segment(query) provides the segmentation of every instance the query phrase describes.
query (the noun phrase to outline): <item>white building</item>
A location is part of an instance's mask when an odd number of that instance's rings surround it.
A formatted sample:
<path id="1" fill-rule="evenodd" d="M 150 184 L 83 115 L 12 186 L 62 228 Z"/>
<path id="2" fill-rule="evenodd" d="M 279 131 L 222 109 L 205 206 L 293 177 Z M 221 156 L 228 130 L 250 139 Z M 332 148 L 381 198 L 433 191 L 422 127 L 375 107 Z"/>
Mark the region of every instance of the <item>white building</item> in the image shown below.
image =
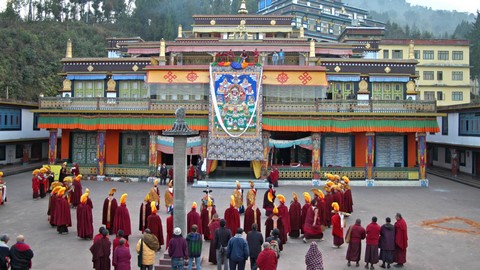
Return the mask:
<path id="1" fill-rule="evenodd" d="M 37 128 L 37 117 L 31 110 L 39 108 L 37 103 L 30 103 L 7 100 L 0 100 L 0 165 L 27 163 L 30 161 L 38 161 L 48 159 L 48 147 L 49 133 L 46 129 L 41 130 Z"/>
<path id="2" fill-rule="evenodd" d="M 476 175 L 480 175 L 480 105 L 471 104 L 457 105 L 441 107 L 436 108 L 439 113 L 446 113 L 445 117 L 437 117 L 441 132 L 427 135 L 428 159 L 430 165 L 451 169 L 456 163 L 459 171 L 465 173 Z"/>

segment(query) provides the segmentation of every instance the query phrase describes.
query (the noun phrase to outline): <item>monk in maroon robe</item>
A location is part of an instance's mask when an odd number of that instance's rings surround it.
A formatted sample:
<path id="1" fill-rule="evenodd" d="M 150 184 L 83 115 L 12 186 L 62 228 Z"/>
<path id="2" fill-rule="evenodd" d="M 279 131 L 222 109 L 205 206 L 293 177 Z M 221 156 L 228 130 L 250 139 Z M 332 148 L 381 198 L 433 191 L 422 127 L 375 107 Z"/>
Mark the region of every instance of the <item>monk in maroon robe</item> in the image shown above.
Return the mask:
<path id="1" fill-rule="evenodd" d="M 218 214 L 214 214 L 212 220 L 208 226 L 208 230 L 210 231 L 210 236 L 209 240 L 211 240 L 209 250 L 209 254 L 208 261 L 214 264 L 217 264 L 216 253 L 215 244 L 214 246 L 213 240 L 215 233 L 215 232 L 219 227 L 220 229 L 220 219 L 218 216 Z"/>
<path id="2" fill-rule="evenodd" d="M 284 224 L 281 216 L 279 216 L 279 212 L 277 207 L 274 207 L 272 215 L 269 216 L 265 222 L 265 239 L 266 239 L 271 236 L 271 233 L 275 228 L 279 230 L 279 237 L 282 242 L 282 246 L 286 241 L 287 236 L 284 228 Z"/>
<path id="3" fill-rule="evenodd" d="M 48 181 L 46 174 L 47 172 L 47 168 L 43 167 L 40 169 L 40 173 L 37 176 L 39 180 L 39 187 L 40 197 L 43 198 L 45 197 L 47 192 L 49 188 Z"/>
<path id="4" fill-rule="evenodd" d="M 92 239 L 93 235 L 93 218 L 92 211 L 91 207 L 87 204 L 87 197 L 88 195 L 86 193 L 81 196 L 80 203 L 77 207 L 76 211 L 77 221 L 77 236 L 83 239 Z"/>
<path id="5" fill-rule="evenodd" d="M 54 221 L 55 219 L 55 207 L 57 203 L 57 201 L 58 195 L 57 197 L 58 192 L 62 187 L 60 186 L 58 186 L 54 188 L 53 187 L 49 201 L 49 203 L 47 213 L 49 222 L 52 227 L 55 226 L 56 226 Z"/>
<path id="6" fill-rule="evenodd" d="M 308 192 L 304 192 L 303 194 L 305 202 L 305 203 L 302 208 L 301 217 L 301 226 L 300 224 L 301 233 L 304 234 L 305 232 L 303 227 L 304 227 L 305 222 L 308 211 L 308 209 L 312 207 L 311 204 L 311 197 L 309 193 Z"/>
<path id="7" fill-rule="evenodd" d="M 343 201 L 343 194 L 341 191 L 341 187 L 340 185 L 336 185 L 332 187 L 333 195 L 333 202 L 337 202 L 339 204 L 340 210 L 340 211 L 344 212 Z"/>
<path id="8" fill-rule="evenodd" d="M 93 210 L 93 203 L 89 196 L 90 195 L 90 191 L 88 187 L 87 189 L 86 187 L 85 192 L 87 195 L 87 199 L 86 204 L 89 205 L 92 210 Z"/>
<path id="9" fill-rule="evenodd" d="M 160 217 L 157 213 L 156 202 L 152 201 L 151 204 L 151 214 L 149 215 L 147 223 L 150 230 L 152 234 L 156 236 L 159 242 L 159 250 L 163 244 L 164 246 L 164 242 L 163 231 L 162 222 Z"/>
<path id="10" fill-rule="evenodd" d="M 33 171 L 32 184 L 33 199 L 38 199 L 39 195 L 40 185 L 40 181 L 38 177 L 38 174 L 41 172 L 37 169 Z"/>
<path id="11" fill-rule="evenodd" d="M 140 207 L 139 216 L 139 232 L 140 230 L 143 234 L 144 231 L 147 227 L 147 220 L 149 216 L 151 213 L 151 205 L 149 201 L 149 196 L 147 193 L 147 195 L 144 199 Z"/>
<path id="12" fill-rule="evenodd" d="M 82 180 L 82 175 L 77 175 L 74 180 L 73 183 L 73 190 L 71 193 L 70 202 L 73 207 L 76 208 L 80 202 L 80 197 L 81 197 L 83 192 L 82 189 L 81 178 Z"/>
<path id="13" fill-rule="evenodd" d="M 226 209 L 224 214 L 224 218 L 226 221 L 226 227 L 230 229 L 232 233 L 232 235 L 235 235 L 238 228 L 240 228 L 240 215 L 237 209 L 234 207 L 235 203 L 233 195 L 231 195 L 231 198 L 230 207 Z"/>
<path id="14" fill-rule="evenodd" d="M 383 262 L 381 266 L 384 269 L 387 262 L 387 267 L 390 268 L 390 264 L 394 262 L 395 242 L 395 229 L 391 222 L 391 218 L 387 216 L 385 224 L 381 226 L 380 235 L 379 245 L 380 251 L 380 258 Z"/>
<path id="15" fill-rule="evenodd" d="M 67 196 L 65 192 L 66 188 L 62 187 L 59 191 L 58 194 L 59 198 L 57 199 L 57 203 L 55 206 L 55 219 L 54 221 L 57 227 L 57 232 L 60 234 L 68 234 L 68 227 L 71 227 L 72 223 L 71 218 L 70 207 L 68 201 Z"/>
<path id="16" fill-rule="evenodd" d="M 197 207 L 197 203 L 195 202 L 193 202 L 191 210 L 187 215 L 187 231 L 188 233 L 192 232 L 191 227 L 192 229 L 192 225 L 196 224 L 198 226 L 197 231 L 197 232 L 201 234 L 203 233 L 202 222 L 201 217 L 200 219 L 200 214 L 196 211 Z"/>
<path id="17" fill-rule="evenodd" d="M 300 230 L 302 222 L 301 209 L 302 211 L 301 205 L 298 201 L 298 199 L 297 194 L 294 192 L 292 193 L 293 197 L 293 201 L 290 206 L 289 210 L 290 222 L 290 231 L 289 236 L 292 237 L 296 238 L 300 236 Z"/>
<path id="18" fill-rule="evenodd" d="M 113 196 L 117 189 L 113 188 L 109 191 L 109 195 L 104 201 L 102 216 L 102 222 L 109 231 L 110 234 L 113 234 L 113 224 L 115 216 L 116 210 L 118 206 L 116 199 Z"/>
<path id="19" fill-rule="evenodd" d="M 331 219 L 332 229 L 333 242 L 333 246 L 339 248 L 344 242 L 344 238 L 343 227 L 341 223 L 341 218 L 339 212 L 339 208 L 338 203 L 332 203 L 332 206 L 334 210 L 334 214 Z"/>
<path id="20" fill-rule="evenodd" d="M 343 176 L 342 178 L 344 182 L 343 185 L 344 192 L 343 195 L 343 205 L 344 207 L 343 212 L 350 213 L 354 212 L 353 211 L 353 200 L 351 191 L 351 187 L 349 185 L 349 179 L 347 176 Z"/>
<path id="21" fill-rule="evenodd" d="M 394 260 L 397 264 L 399 266 L 403 266 L 404 263 L 406 263 L 406 253 L 408 245 L 408 244 L 407 226 L 405 221 L 400 213 L 397 213 L 395 219 L 396 217 L 396 221 L 394 225 L 395 231 L 395 249 Z"/>
<path id="22" fill-rule="evenodd" d="M 248 206 L 245 212 L 244 221 L 244 231 L 247 235 L 252 229 L 252 224 L 256 223 L 257 225 L 257 231 L 261 232 L 261 212 L 259 208 L 255 205 L 250 205 L 252 206 Z"/>
<path id="23" fill-rule="evenodd" d="M 277 197 L 280 203 L 278 207 L 278 213 L 282 220 L 285 236 L 285 241 L 282 239 L 283 244 L 286 244 L 288 240 L 287 236 L 290 232 L 290 217 L 289 213 L 288 208 L 285 204 L 286 199 L 282 194 L 278 194 Z"/>
<path id="24" fill-rule="evenodd" d="M 263 209 L 265 209 L 265 214 L 266 216 L 270 216 L 272 213 L 274 206 L 274 201 L 276 196 L 276 192 L 274 189 L 272 184 L 269 184 L 269 189 L 265 192 L 263 202 Z"/>
<path id="25" fill-rule="evenodd" d="M 330 212 L 331 206 L 334 201 L 331 188 L 327 184 L 324 188 L 325 192 L 326 192 L 324 200 L 325 202 L 325 206 L 327 210 L 326 212 L 325 210 L 325 220 L 326 226 L 330 228 L 330 227 L 332 224 L 332 218 L 334 214 L 331 210 Z M 327 183 L 332 183 L 333 185 L 333 182 L 329 182 Z"/>
<path id="26" fill-rule="evenodd" d="M 115 263 L 116 259 L 115 249 L 120 246 L 120 239 L 124 239 L 125 241 L 124 247 L 128 248 L 129 247 L 129 243 L 123 237 L 123 230 L 120 230 L 117 234 L 116 238 L 112 241 L 112 263 L 114 267 L 116 267 Z M 101 239 L 101 237 L 97 239 L 97 240 Z M 107 238 L 108 240 L 108 235 Z M 113 268 L 116 269 L 118 268 Z M 95 237 L 97 237 L 96 235 Z"/>
<path id="27" fill-rule="evenodd" d="M 167 217 L 166 222 L 166 226 L 167 226 L 166 230 L 166 234 L 167 238 L 166 247 L 170 246 L 169 245 L 170 240 L 173 238 L 173 208 L 174 207 L 170 206 L 168 212 L 169 210 L 170 216 Z"/>
<path id="28" fill-rule="evenodd" d="M 207 200 L 207 206 L 202 209 L 200 217 L 201 218 L 202 228 L 204 236 L 204 240 L 208 241 L 211 240 L 210 233 L 210 229 L 209 231 L 208 227 L 213 218 L 214 214 L 216 214 L 216 209 L 213 205 L 213 201 L 211 200 Z"/>
<path id="29" fill-rule="evenodd" d="M 348 246 L 347 252 L 346 254 L 347 266 L 348 266 L 352 265 L 350 264 L 351 260 L 356 262 L 356 266 L 359 266 L 359 262 L 361 257 L 361 241 L 366 238 L 366 233 L 365 229 L 361 226 L 361 220 L 357 218 L 354 225 L 351 225 L 347 231 L 347 239 L 349 234 L 350 236 L 350 240 Z"/>
<path id="30" fill-rule="evenodd" d="M 189 183 L 193 183 L 194 181 L 195 173 L 195 169 L 193 165 L 191 163 L 188 169 L 187 176 L 187 182 Z"/>
<path id="31" fill-rule="evenodd" d="M 113 229 L 115 234 L 119 231 L 117 230 L 123 230 L 125 239 L 128 240 L 129 234 L 130 236 L 132 232 L 131 229 L 131 222 L 129 212 L 127 207 L 126 206 L 126 199 L 128 195 L 125 192 L 121 197 L 120 202 L 120 206 L 117 208 L 113 225 Z"/>
<path id="32" fill-rule="evenodd" d="M 303 225 L 304 232 L 304 236 L 303 240 L 306 244 L 306 239 L 321 239 L 323 238 L 323 234 L 322 227 L 319 210 L 313 205 L 312 207 L 308 208 L 307 214 L 305 220 L 304 227 Z"/>
<path id="33" fill-rule="evenodd" d="M 92 255 L 93 268 L 96 270 L 109 270 L 110 268 L 110 261 L 111 243 L 109 239 L 107 237 L 108 233 L 107 229 L 102 232 L 102 238 L 94 242 L 94 243 L 90 248 Z"/>
<path id="34" fill-rule="evenodd" d="M 325 197 L 322 191 L 323 190 L 317 189 L 312 189 L 312 191 L 314 193 L 314 197 L 315 207 L 318 214 L 319 221 L 321 225 L 327 226 L 325 219 L 326 215 L 326 212 L 330 210 L 330 206 L 327 207 L 324 200 Z"/>
<path id="35" fill-rule="evenodd" d="M 365 268 L 368 268 L 369 262 L 370 264 L 370 269 L 373 270 L 374 268 L 374 264 L 378 263 L 379 259 L 378 247 L 380 235 L 380 227 L 377 223 L 377 219 L 374 215 L 374 217 L 372 217 L 372 221 L 366 228 L 366 241 L 365 260 L 366 264 Z"/>

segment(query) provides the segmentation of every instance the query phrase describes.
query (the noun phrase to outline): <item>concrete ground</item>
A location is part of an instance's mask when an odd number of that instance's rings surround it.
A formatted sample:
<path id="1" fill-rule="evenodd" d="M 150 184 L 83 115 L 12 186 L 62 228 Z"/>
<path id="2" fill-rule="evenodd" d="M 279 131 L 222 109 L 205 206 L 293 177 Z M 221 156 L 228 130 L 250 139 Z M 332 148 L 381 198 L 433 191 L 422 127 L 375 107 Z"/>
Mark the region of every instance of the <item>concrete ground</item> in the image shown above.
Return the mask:
<path id="1" fill-rule="evenodd" d="M 378 216 L 380 225 L 387 216 L 393 219 L 396 212 L 402 213 L 408 225 L 409 247 L 407 253 L 407 263 L 403 269 L 478 269 L 478 255 L 480 251 L 480 190 L 435 176 L 430 174 L 430 188 L 408 187 L 353 187 L 354 213 L 347 221 L 348 226 L 357 218 L 361 218 L 363 227 L 367 225 L 372 216 Z M 3 177 L 8 186 L 8 202 L 0 207 L 0 234 L 8 233 L 12 239 L 9 245 L 13 244 L 16 235 L 23 234 L 35 253 L 32 269 L 58 270 L 65 269 L 81 270 L 92 269 L 90 247 L 92 242 L 88 240 L 80 240 L 76 235 L 76 225 L 75 210 L 72 210 L 73 225 L 68 235 L 58 235 L 55 229 L 48 224 L 46 215 L 48 198 L 36 201 L 32 200 L 30 172 Z M 111 187 L 117 188 L 117 200 L 123 192 L 128 193 L 127 205 L 130 211 L 133 233 L 130 238 L 132 257 L 132 269 L 138 269 L 134 247 L 141 235 L 138 229 L 139 206 L 150 187 L 151 183 L 127 183 L 82 181 L 83 189 L 87 187 L 91 190 L 91 196 L 94 206 L 94 227 L 95 233 L 100 225 L 103 201 Z M 305 269 L 304 257 L 309 245 L 305 244 L 299 239 L 289 239 L 280 258 L 278 269 Z M 346 266 L 345 255 L 347 248 L 344 244 L 340 249 L 331 249 L 332 243 L 331 229 L 326 229 L 323 241 L 318 244 L 322 251 L 325 269 L 356 269 Z M 446 217 L 460 217 L 470 219 L 476 222 L 471 226 L 459 221 L 450 221 L 441 226 L 471 231 L 464 233 L 448 230 L 421 226 L 423 221 L 444 218 Z M 219 213 L 223 213 L 227 206 L 233 190 L 225 189 L 214 189 L 213 193 Z M 301 186 L 280 186 L 276 192 L 283 194 L 290 200 L 292 190 L 300 195 L 310 187 Z M 204 193 L 199 189 L 188 186 L 186 202 L 189 206 L 195 200 L 199 202 Z M 204 262 L 201 269 L 217 269 L 207 261 L 209 243 L 204 243 Z M 261 205 L 264 190 L 260 190 L 257 196 L 257 204 Z M 165 228 L 166 213 L 162 206 L 161 217 Z M 157 256 L 158 260 L 165 250 L 163 246 L 161 251 Z M 365 265 L 361 262 L 361 269 Z"/>

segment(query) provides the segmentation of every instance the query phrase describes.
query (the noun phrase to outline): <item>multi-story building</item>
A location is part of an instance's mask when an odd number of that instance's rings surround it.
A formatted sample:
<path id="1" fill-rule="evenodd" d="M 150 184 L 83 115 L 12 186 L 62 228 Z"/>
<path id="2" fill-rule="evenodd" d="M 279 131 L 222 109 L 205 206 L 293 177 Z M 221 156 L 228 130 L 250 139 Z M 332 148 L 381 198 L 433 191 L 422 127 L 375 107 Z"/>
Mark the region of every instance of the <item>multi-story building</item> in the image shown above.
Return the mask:
<path id="1" fill-rule="evenodd" d="M 0 165 L 27 163 L 30 161 L 35 161 L 46 160 L 48 157 L 49 136 L 48 131 L 42 130 L 37 126 L 39 117 L 30 110 L 38 109 L 38 103 L 22 102 L 2 99 L 0 102 Z"/>
<path id="2" fill-rule="evenodd" d="M 311 1 L 305 0 L 258 0 L 258 14 L 269 15 L 292 15 L 291 26 L 297 29 L 304 29 L 306 36 L 321 41 L 336 42 L 338 38 L 345 28 L 350 26 L 357 27 L 383 27 L 386 25 L 382 22 L 376 21 L 368 17 L 368 11 L 363 9 L 344 4 L 339 0 L 315 0 Z"/>
<path id="3" fill-rule="evenodd" d="M 383 59 L 414 59 L 418 61 L 416 68 L 418 77 L 417 84 L 420 95 L 420 99 L 428 101 L 436 100 L 438 106 L 446 106 L 460 104 L 470 103 L 470 94 L 471 90 L 470 79 L 469 52 L 469 40 L 419 40 L 397 39 L 385 39 L 380 42 L 380 50 L 379 57 Z"/>
<path id="4" fill-rule="evenodd" d="M 73 58 L 71 41 L 63 62 L 63 85 L 61 97 L 44 97 L 40 99 L 39 126 L 51 130 L 50 136 L 54 139 L 57 130 L 62 130 L 61 158 L 80 163 L 83 173 L 105 175 L 146 175 L 154 173 L 156 165 L 161 162 L 172 163 L 172 140 L 161 135 L 161 131 L 172 128 L 175 110 L 180 106 L 186 108 L 185 120 L 192 129 L 200 131 L 200 136 L 190 138 L 187 144 L 190 162 L 195 164 L 199 158 L 207 158 L 207 173 L 231 168 L 252 166 L 255 177 L 264 177 L 271 166 L 279 166 L 280 178 L 297 179 L 318 179 L 325 172 L 348 175 L 351 179 L 425 180 L 426 133 L 438 131 L 435 101 L 417 101 L 415 66 L 418 61 L 406 59 L 364 59 L 351 56 L 364 55 L 358 50 L 371 48 L 368 42 L 359 39 L 365 29 L 360 29 L 356 38 L 354 29 L 349 29 L 349 43 L 320 43 L 306 37 L 302 31 L 291 27 L 292 16 L 268 15 L 248 15 L 242 7 L 237 15 L 195 15 L 192 31 L 183 31 L 179 26 L 178 37 L 172 41 L 152 42 L 110 39 L 108 48 L 120 48 L 113 58 Z M 381 34 L 382 30 L 376 29 L 373 34 Z"/>
<path id="5" fill-rule="evenodd" d="M 480 175 L 480 105 L 465 104 L 463 105 L 457 105 L 440 107 L 437 112 L 445 114 L 447 116 L 438 116 L 438 122 L 440 127 L 440 132 L 427 134 L 429 164 L 435 166 L 442 167 L 474 175 Z"/>

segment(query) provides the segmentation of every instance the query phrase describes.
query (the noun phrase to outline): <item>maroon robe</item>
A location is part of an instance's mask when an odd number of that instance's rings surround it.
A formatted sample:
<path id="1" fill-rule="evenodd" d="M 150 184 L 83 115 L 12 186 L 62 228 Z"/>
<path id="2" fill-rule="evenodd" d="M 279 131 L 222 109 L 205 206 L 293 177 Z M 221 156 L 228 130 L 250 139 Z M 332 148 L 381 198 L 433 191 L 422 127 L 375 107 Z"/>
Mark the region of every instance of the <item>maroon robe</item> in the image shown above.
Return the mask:
<path id="1" fill-rule="evenodd" d="M 350 189 L 348 189 L 344 192 L 343 197 L 344 197 L 343 204 L 344 208 L 343 212 L 350 213 L 354 212 L 353 211 L 353 203 L 352 194 Z"/>
<path id="2" fill-rule="evenodd" d="M 319 198 L 317 198 L 315 208 L 317 209 L 318 213 L 318 218 L 321 225 L 327 226 L 325 219 L 326 213 L 326 205 L 323 199 Z"/>
<path id="3" fill-rule="evenodd" d="M 403 264 L 406 263 L 406 253 L 408 245 L 407 226 L 405 221 L 402 217 L 402 219 L 397 220 L 394 225 L 395 231 L 395 252 L 394 261 L 399 264 Z"/>
<path id="4" fill-rule="evenodd" d="M 316 208 L 309 207 L 307 213 L 305 220 L 304 227 L 303 225 L 304 233 L 304 237 L 308 239 L 321 239 L 323 238 L 323 234 L 321 226 L 322 225 L 320 219 L 320 213 L 317 214 L 317 218 L 315 222 L 315 225 L 313 225 L 315 218 L 315 210 Z"/>
<path id="5" fill-rule="evenodd" d="M 381 226 L 380 235 L 379 245 L 380 251 L 380 256 L 381 260 L 387 263 L 393 263 L 394 258 L 395 244 L 395 229 L 393 225 L 389 223 L 388 223 Z"/>
<path id="6" fill-rule="evenodd" d="M 54 222 L 56 226 L 60 226 L 65 225 L 70 228 L 72 224 L 71 218 L 70 205 L 69 207 L 68 201 L 66 197 L 62 197 L 58 199 L 57 198 L 57 203 L 55 207 L 55 215 L 54 213 L 55 218 Z"/>
<path id="7" fill-rule="evenodd" d="M 201 218 L 202 228 L 204 236 L 204 240 L 208 240 L 207 241 L 211 239 L 210 234 L 210 230 L 208 229 L 211 219 L 213 219 L 213 216 L 216 212 L 216 208 L 214 207 L 212 207 L 210 214 L 210 218 L 208 212 L 207 207 L 204 207 L 201 212 Z"/>
<path id="8" fill-rule="evenodd" d="M 87 197 L 87 201 L 86 204 L 89 205 L 92 210 L 93 210 L 93 204 L 91 199 L 89 198 L 91 197 Z"/>
<path id="9" fill-rule="evenodd" d="M 111 243 L 108 238 L 104 237 L 102 237 L 102 238 L 96 241 L 90 248 L 92 255 L 93 268 L 96 270 L 109 270 L 110 268 L 110 261 Z"/>
<path id="10" fill-rule="evenodd" d="M 232 235 L 235 235 L 238 228 L 240 228 L 240 215 L 238 211 L 235 207 L 231 205 L 230 207 L 225 210 L 224 217 L 226 221 L 226 227 L 230 229 L 232 233 Z"/>
<path id="11" fill-rule="evenodd" d="M 148 222 L 147 223 L 150 230 L 152 234 L 156 236 L 158 240 L 160 245 L 159 248 L 159 250 L 163 244 L 164 246 L 164 242 L 163 229 L 162 222 L 160 216 L 155 213 L 151 213 L 148 218 Z"/>
<path id="12" fill-rule="evenodd" d="M 32 186 L 33 198 L 35 199 L 39 197 L 40 182 L 37 176 L 35 174 L 32 178 Z"/>
<path id="13" fill-rule="evenodd" d="M 286 234 L 290 233 L 291 229 L 290 228 L 290 217 L 288 208 L 284 203 L 280 203 L 280 204 L 278 207 L 278 213 L 282 220 L 284 228 Z M 284 243 L 286 243 L 285 241 Z"/>
<path id="14" fill-rule="evenodd" d="M 286 243 L 286 240 L 287 236 L 285 232 L 283 221 L 281 216 L 280 215 L 277 221 L 277 228 L 279 231 L 279 237 L 282 242 L 282 244 Z M 269 216 L 265 222 L 265 239 L 266 239 L 271 236 L 271 232 L 274 228 L 274 222 L 272 218 L 273 218 L 274 214 L 273 214 Z"/>
<path id="15" fill-rule="evenodd" d="M 208 229 L 210 232 L 210 236 L 209 240 L 212 240 L 210 243 L 208 261 L 214 264 L 217 264 L 216 255 L 216 251 L 215 247 L 213 243 L 213 238 L 216 230 L 219 228 L 220 228 L 220 219 L 218 218 L 214 219 L 212 219 L 212 222 L 208 225 Z"/>
<path id="16" fill-rule="evenodd" d="M 77 207 L 80 203 L 80 198 L 82 194 L 82 186 L 80 181 L 75 181 L 77 180 L 73 181 L 73 186 L 74 188 L 72 192 L 71 191 L 70 203 L 74 206 L 72 207 Z"/>
<path id="17" fill-rule="evenodd" d="M 54 221 L 55 219 L 55 207 L 57 203 L 57 198 L 58 198 L 56 194 L 50 196 L 48 208 L 47 213 L 50 225 L 52 226 L 56 226 Z"/>
<path id="18" fill-rule="evenodd" d="M 198 227 L 197 232 L 201 234 L 203 233 L 202 224 L 202 219 L 201 221 L 200 215 L 196 210 L 196 208 L 192 208 L 190 212 L 187 215 L 187 231 L 188 233 L 192 232 L 191 228 L 195 223 Z"/>
<path id="19" fill-rule="evenodd" d="M 167 226 L 166 231 L 167 238 L 166 247 L 170 246 L 169 245 L 169 243 L 173 236 L 173 216 L 171 215 L 167 217 L 166 222 Z"/>
<path id="20" fill-rule="evenodd" d="M 343 200 L 343 194 L 339 191 L 335 191 L 335 193 L 333 195 L 333 202 L 337 202 L 339 205 L 339 211 L 344 211 Z M 330 206 L 331 208 L 331 205 Z"/>
<path id="21" fill-rule="evenodd" d="M 267 216 L 271 215 L 274 208 L 274 203 L 276 195 L 276 191 L 272 189 L 268 189 L 264 194 L 263 205 L 263 209 L 265 209 L 266 216 Z M 272 191 L 273 197 L 274 197 L 271 203 L 268 199 L 268 195 L 269 191 Z"/>
<path id="22" fill-rule="evenodd" d="M 119 242 L 122 237 L 118 237 L 118 235 L 112 242 L 112 265 L 115 266 L 116 266 L 115 263 L 116 260 L 117 262 L 116 255 L 115 251 L 118 246 L 119 248 Z M 128 241 L 125 241 L 124 247 L 129 248 L 129 244 Z M 100 233 L 99 235 L 101 236 L 97 240 L 102 238 L 103 237 Z M 117 267 L 114 269 L 116 270 L 119 268 Z M 96 235 L 95 237 L 97 237 Z M 108 240 L 108 237 L 107 238 Z"/>
<path id="23" fill-rule="evenodd" d="M 115 218 L 115 214 L 118 207 L 118 205 L 116 199 L 112 197 L 110 201 L 108 196 L 104 201 L 102 216 L 102 224 L 105 225 L 106 229 L 108 229 L 110 234 L 113 234 L 113 223 Z M 110 215 L 108 217 L 108 215 L 109 209 L 110 211 Z M 110 209 L 109 208 L 109 202 L 110 204 Z"/>
<path id="24" fill-rule="evenodd" d="M 331 220 L 332 228 L 333 244 L 338 247 L 342 245 L 344 243 L 343 228 L 341 225 L 341 218 L 339 214 L 337 213 L 336 215 L 335 213 Z"/>
<path id="25" fill-rule="evenodd" d="M 151 206 L 149 202 L 147 202 L 143 201 L 140 207 L 139 216 L 139 231 L 144 232 L 145 228 L 147 228 L 148 225 L 147 220 L 151 213 Z"/>
<path id="26" fill-rule="evenodd" d="M 121 204 L 117 209 L 115 215 L 114 223 L 113 226 L 113 230 L 114 234 L 117 234 L 119 230 L 123 230 L 124 232 L 124 237 L 128 240 L 128 236 L 132 234 L 131 227 L 131 222 L 129 213 L 128 209 L 125 204 Z"/>
<path id="27" fill-rule="evenodd" d="M 254 211 L 252 206 L 248 206 L 245 212 L 244 219 L 244 230 L 245 234 L 248 234 L 252 229 L 252 224 L 256 223 L 257 225 L 257 231 L 261 232 L 261 212 L 259 208 L 257 207 Z"/>
<path id="28" fill-rule="evenodd" d="M 366 236 L 366 232 L 364 228 L 360 225 L 358 224 L 353 224 L 355 225 L 351 225 L 347 231 L 347 235 L 348 235 L 350 230 L 351 230 L 350 242 L 349 242 L 346 256 L 346 260 L 349 261 L 353 261 L 357 262 L 360 261 L 361 253 L 361 242 Z"/>
<path id="29" fill-rule="evenodd" d="M 311 207 L 311 203 L 305 203 L 302 208 L 301 213 L 301 221 L 300 228 L 303 235 L 305 232 L 303 228 L 305 223 L 306 218 L 308 211 Z"/>
<path id="30" fill-rule="evenodd" d="M 327 193 L 325 196 L 324 200 L 325 202 L 325 220 L 326 226 L 330 227 L 332 223 L 332 216 L 335 214 L 330 210 L 332 210 L 333 196 L 331 193 Z"/>
<path id="31" fill-rule="evenodd" d="M 78 237 L 85 239 L 91 239 L 93 236 L 93 219 L 92 210 L 88 204 L 84 203 L 80 203 L 77 207 L 76 211 L 77 223 L 77 233 Z"/>
<path id="32" fill-rule="evenodd" d="M 378 263 L 379 259 L 378 246 L 380 235 L 380 226 L 375 222 L 371 222 L 366 228 L 366 240 L 365 261 L 366 263 L 370 263 L 374 264 Z"/>
<path id="33" fill-rule="evenodd" d="M 297 201 L 293 201 L 289 208 L 290 226 L 290 231 L 289 236 L 292 237 L 299 237 L 300 235 L 300 230 L 302 222 L 302 217 L 301 213 L 302 209 L 301 204 Z"/>

